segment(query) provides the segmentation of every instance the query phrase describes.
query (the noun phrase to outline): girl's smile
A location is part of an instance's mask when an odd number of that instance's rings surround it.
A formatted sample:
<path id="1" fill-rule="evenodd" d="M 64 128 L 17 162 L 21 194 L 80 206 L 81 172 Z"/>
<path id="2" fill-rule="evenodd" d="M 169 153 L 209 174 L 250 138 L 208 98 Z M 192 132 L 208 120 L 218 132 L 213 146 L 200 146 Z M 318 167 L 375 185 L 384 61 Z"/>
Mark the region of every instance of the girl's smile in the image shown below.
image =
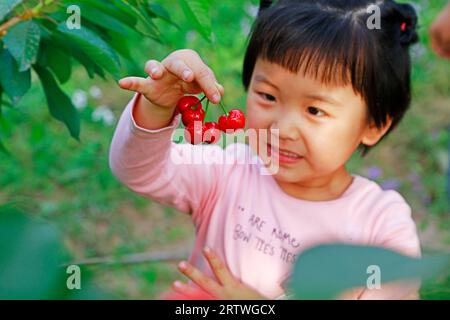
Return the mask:
<path id="1" fill-rule="evenodd" d="M 268 151 L 268 157 L 272 157 L 281 164 L 293 164 L 298 162 L 302 160 L 304 158 L 303 157 L 297 154 L 287 150 L 279 148 L 270 144 L 269 143 L 267 147 Z"/>

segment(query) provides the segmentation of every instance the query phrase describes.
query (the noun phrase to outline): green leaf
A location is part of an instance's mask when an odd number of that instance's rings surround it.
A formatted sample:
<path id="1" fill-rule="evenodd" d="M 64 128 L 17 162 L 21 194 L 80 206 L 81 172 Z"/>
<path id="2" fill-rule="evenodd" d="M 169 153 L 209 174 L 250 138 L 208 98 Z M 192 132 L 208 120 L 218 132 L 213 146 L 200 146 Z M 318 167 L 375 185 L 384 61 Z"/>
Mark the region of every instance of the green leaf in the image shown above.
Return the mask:
<path id="1" fill-rule="evenodd" d="M 3 95 L 4 91 L 2 87 L 1 86 L 0 84 L 0 117 L 1 115 L 1 106 L 5 106 L 10 108 L 14 107 L 13 106 L 10 102 L 5 100 L 4 98 L 3 100 Z"/>
<path id="2" fill-rule="evenodd" d="M 132 9 L 126 4 L 124 4 L 121 0 L 103 1 L 79 0 L 82 3 L 88 4 L 90 8 L 96 8 L 100 10 L 106 14 L 118 20 L 132 28 L 134 28 L 137 22 L 136 16 Z"/>
<path id="3" fill-rule="evenodd" d="M 289 286 L 294 293 L 295 299 L 333 299 L 345 290 L 357 287 L 365 287 L 371 274 L 368 270 L 368 266 L 377 266 L 380 271 L 381 285 L 393 281 L 422 278 L 427 279 L 449 268 L 450 264 L 450 255 L 438 254 L 418 259 L 402 255 L 396 252 L 380 247 L 336 244 L 334 245 L 322 245 L 307 250 L 299 256 L 294 267 L 293 275 L 289 282 Z"/>
<path id="4" fill-rule="evenodd" d="M 9 151 L 6 148 L 2 142 L 1 137 L 2 139 L 2 135 L 0 131 L 0 153 L 3 153 L 5 155 L 10 155 Z M 2 108 L 3 102 L 2 98 L 3 94 L 3 90 L 1 86 L 0 87 L 0 122 L 2 119 Z"/>
<path id="5" fill-rule="evenodd" d="M 67 54 L 67 55 L 71 56 L 83 66 L 91 79 L 93 79 L 96 74 L 105 79 L 105 75 L 103 69 L 97 65 L 94 61 L 78 48 L 70 44 L 68 44 L 63 35 L 59 33 L 54 33 L 51 38 L 51 42 L 61 50 Z"/>
<path id="6" fill-rule="evenodd" d="M 123 57 L 127 59 L 132 60 L 132 57 L 129 49 L 129 45 L 127 39 L 126 39 L 122 36 L 112 31 L 111 30 L 108 34 L 109 40 L 108 38 L 108 42 L 113 49 L 119 54 Z"/>
<path id="7" fill-rule="evenodd" d="M 192 26 L 209 42 L 211 42 L 211 35 L 212 29 L 211 27 L 210 0 L 190 0 L 189 2 L 185 0 L 179 0 L 180 5 L 187 19 Z"/>
<path id="8" fill-rule="evenodd" d="M 2 21 L 6 16 L 12 12 L 16 6 L 20 4 L 23 0 L 2 0 L 0 3 L 0 21 Z"/>
<path id="9" fill-rule="evenodd" d="M 61 3 L 58 1 L 53 1 L 51 4 L 50 2 L 49 4 L 50 0 L 47 0 L 47 4 L 39 9 L 40 14 L 45 14 L 47 15 L 61 10 Z"/>
<path id="10" fill-rule="evenodd" d="M 66 83 L 70 78 L 72 70 L 71 57 L 67 55 L 55 47 L 54 47 L 47 51 L 48 63 L 49 67 L 57 77 L 61 84 Z"/>
<path id="11" fill-rule="evenodd" d="M 61 263 L 68 258 L 67 252 L 63 246 L 59 232 L 54 226 L 40 220 L 34 219 L 12 205 L 8 204 L 0 206 L 0 264 L 1 268 L 0 277 L 0 299 L 102 299 L 110 298 L 92 285 L 90 272 L 82 267 L 80 273 L 81 290 L 68 290 L 67 285 L 68 275 L 65 267 L 61 267 Z"/>
<path id="12" fill-rule="evenodd" d="M 136 31 L 132 29 L 127 25 L 123 23 L 117 19 L 113 16 L 109 15 L 94 7 L 83 4 L 79 4 L 81 11 L 83 14 L 83 18 L 89 21 L 94 24 L 99 26 L 105 29 L 113 31 L 122 35 L 126 37 L 131 33 Z"/>
<path id="13" fill-rule="evenodd" d="M 43 42 L 41 46 L 40 57 L 39 55 L 38 62 L 42 67 L 49 67 L 56 76 L 61 84 L 67 82 L 70 78 L 72 70 L 72 62 L 71 57 L 57 47 L 57 46 L 44 42 Z"/>
<path id="14" fill-rule="evenodd" d="M 105 79 L 105 74 L 102 68 L 100 67 L 95 63 L 86 55 L 82 52 L 78 52 L 73 52 L 73 55 L 79 63 L 83 65 L 83 66 L 87 72 L 89 77 L 92 79 L 94 78 L 95 74 L 99 75 L 102 79 Z"/>
<path id="15" fill-rule="evenodd" d="M 4 42 L 7 48 L 19 64 L 19 71 L 27 71 L 33 63 L 35 63 L 39 49 L 40 35 L 41 30 L 37 24 L 31 20 L 20 23 L 11 28 L 4 38 Z"/>
<path id="16" fill-rule="evenodd" d="M 2 101 L 3 94 L 3 90 L 1 86 L 0 87 L 0 119 L 2 116 L 2 111 L 3 99 Z"/>
<path id="17" fill-rule="evenodd" d="M 116 79 L 120 79 L 120 62 L 117 54 L 105 41 L 90 30 L 84 26 L 80 29 L 69 30 L 64 22 L 57 27 L 60 33 L 68 38 L 70 45 L 80 49 L 82 51 L 93 61 L 101 67 L 109 72 Z"/>
<path id="18" fill-rule="evenodd" d="M 158 17 L 165 21 L 174 26 L 179 30 L 181 30 L 181 27 L 173 21 L 172 21 L 169 13 L 165 8 L 160 5 L 156 3 L 149 3 L 148 7 L 148 11 L 151 17 Z"/>
<path id="19" fill-rule="evenodd" d="M 13 104 L 17 104 L 20 100 L 31 87 L 31 69 L 23 72 L 19 72 L 18 67 L 16 62 L 12 56 L 9 51 L 4 49 L 0 46 L 0 83 L 3 88 L 4 92 L 9 96 Z"/>
<path id="20" fill-rule="evenodd" d="M 11 155 L 10 151 L 9 151 L 3 143 L 1 138 L 2 138 L 0 134 L 0 153 L 1 153 L 5 156 L 6 156 L 10 157 Z"/>
<path id="21" fill-rule="evenodd" d="M 135 27 L 137 31 L 146 36 L 151 38 L 157 42 L 162 44 L 162 36 L 156 25 L 153 22 L 147 11 L 146 7 L 138 1 L 134 4 L 130 5 L 130 7 L 135 13 L 137 17 L 137 23 Z"/>
<path id="22" fill-rule="evenodd" d="M 19 211 L 12 208 L 8 208 L 1 206 L 0 211 L 0 263 L 2 266 L 2 271 L 0 274 L 0 299 L 48 299 L 50 294 L 64 283 L 64 275 L 61 269 L 58 273 L 58 253 L 61 247 L 57 241 L 59 235 L 54 229 L 47 225 L 40 223 L 31 221 Z"/>
<path id="23" fill-rule="evenodd" d="M 34 68 L 40 79 L 44 89 L 50 113 L 56 119 L 63 122 L 67 127 L 72 137 L 79 141 L 80 127 L 80 118 L 76 109 L 69 98 L 58 86 L 52 74 L 47 69 L 35 64 Z"/>
<path id="24" fill-rule="evenodd" d="M 1 140 L 1 136 L 0 138 L 0 153 L 2 153 L 7 156 L 10 156 L 11 155 L 9 150 L 6 148 Z"/>
<path id="25" fill-rule="evenodd" d="M 88 12 L 91 18 L 87 16 L 86 21 L 94 22 L 105 29 L 121 33 L 132 31 L 137 32 L 150 38 L 159 43 L 163 43 L 164 38 L 154 23 L 149 15 L 147 6 L 144 1 L 130 0 L 113 0 L 108 2 L 85 0 L 79 0 L 80 3 L 87 8 L 81 12 Z M 110 23 L 105 21 L 105 23 L 96 23 L 103 18 L 99 17 L 95 22 L 95 14 L 90 14 L 91 13 L 97 11 L 101 13 L 110 21 L 116 20 L 116 22 Z M 119 27 L 124 24 L 125 28 Z M 124 30 L 119 30 L 121 28 Z"/>

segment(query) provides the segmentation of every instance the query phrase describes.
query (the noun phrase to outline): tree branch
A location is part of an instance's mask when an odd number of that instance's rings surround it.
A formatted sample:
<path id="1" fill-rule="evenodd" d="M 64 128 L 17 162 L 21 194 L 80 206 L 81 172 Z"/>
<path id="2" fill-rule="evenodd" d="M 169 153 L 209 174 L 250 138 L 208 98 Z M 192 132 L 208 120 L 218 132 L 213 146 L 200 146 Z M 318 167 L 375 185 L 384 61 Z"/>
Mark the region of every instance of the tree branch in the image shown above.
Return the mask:
<path id="1" fill-rule="evenodd" d="M 11 19 L 0 25 L 0 38 L 6 35 L 7 31 L 12 27 L 22 21 L 28 20 L 33 18 L 39 15 L 42 9 L 43 8 L 48 5 L 55 1 L 56 0 L 44 0 L 46 1 L 42 1 L 33 8 L 27 10 L 22 14 L 18 16 L 12 17 Z"/>
<path id="2" fill-rule="evenodd" d="M 2 37 L 7 34 L 7 30 L 20 22 L 24 20 L 22 16 L 16 16 L 18 17 L 14 17 L 4 23 L 5 24 L 0 25 L 0 37 Z"/>
<path id="3" fill-rule="evenodd" d="M 107 265 L 120 264 L 131 264 L 151 262 L 172 261 L 186 259 L 189 255 L 190 249 L 183 249 L 169 252 L 165 251 L 148 252 L 126 255 L 119 257 L 110 256 L 102 257 L 96 257 L 84 259 L 63 264 L 63 267 L 66 267 L 70 265 L 94 265 L 103 264 Z"/>

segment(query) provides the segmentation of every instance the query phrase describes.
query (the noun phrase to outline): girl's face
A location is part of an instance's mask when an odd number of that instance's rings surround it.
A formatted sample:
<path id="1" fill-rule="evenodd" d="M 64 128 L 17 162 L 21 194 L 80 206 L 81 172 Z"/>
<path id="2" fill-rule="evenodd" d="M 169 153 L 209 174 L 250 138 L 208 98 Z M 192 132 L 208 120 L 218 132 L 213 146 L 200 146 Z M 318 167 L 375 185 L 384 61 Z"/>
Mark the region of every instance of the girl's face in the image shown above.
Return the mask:
<path id="1" fill-rule="evenodd" d="M 368 116 L 365 104 L 361 96 L 356 94 L 351 86 L 327 86 L 319 81 L 300 73 L 294 74 L 278 65 L 259 58 L 256 63 L 248 92 L 247 103 L 247 127 L 258 130 L 267 130 L 267 140 L 263 135 L 259 135 L 256 141 L 260 146 L 265 145 L 270 141 L 273 146 L 293 152 L 302 157 L 293 163 L 279 162 L 279 168 L 274 176 L 278 182 L 305 185 L 311 185 L 332 182 L 332 178 L 345 172 L 345 164 L 352 154 L 361 143 L 372 145 L 376 143 L 387 130 L 388 126 L 382 130 L 370 125 L 367 120 Z M 250 142 L 254 150 L 266 161 L 267 155 L 261 154 L 254 143 Z M 279 129 L 274 131 L 268 129 Z"/>

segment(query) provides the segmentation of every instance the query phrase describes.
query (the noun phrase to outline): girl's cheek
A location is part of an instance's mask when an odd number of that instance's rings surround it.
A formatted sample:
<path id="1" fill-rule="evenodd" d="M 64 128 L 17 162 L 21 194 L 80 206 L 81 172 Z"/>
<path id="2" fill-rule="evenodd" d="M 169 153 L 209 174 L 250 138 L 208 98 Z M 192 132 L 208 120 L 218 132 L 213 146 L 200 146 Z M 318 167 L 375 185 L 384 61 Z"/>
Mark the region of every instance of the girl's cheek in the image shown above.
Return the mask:
<path id="1" fill-rule="evenodd" d="M 316 133 L 308 135 L 307 143 L 308 151 L 312 156 L 314 164 L 318 170 L 325 172 L 330 172 L 345 164 L 351 156 L 351 148 L 349 145 L 348 136 L 338 131 L 331 131 L 325 130 L 322 132 L 316 129 Z"/>
<path id="2" fill-rule="evenodd" d="M 273 112 L 264 108 L 263 107 L 256 104 L 249 104 L 247 108 L 248 112 L 247 116 L 248 120 L 248 128 L 269 128 L 271 125 L 273 121 Z"/>

